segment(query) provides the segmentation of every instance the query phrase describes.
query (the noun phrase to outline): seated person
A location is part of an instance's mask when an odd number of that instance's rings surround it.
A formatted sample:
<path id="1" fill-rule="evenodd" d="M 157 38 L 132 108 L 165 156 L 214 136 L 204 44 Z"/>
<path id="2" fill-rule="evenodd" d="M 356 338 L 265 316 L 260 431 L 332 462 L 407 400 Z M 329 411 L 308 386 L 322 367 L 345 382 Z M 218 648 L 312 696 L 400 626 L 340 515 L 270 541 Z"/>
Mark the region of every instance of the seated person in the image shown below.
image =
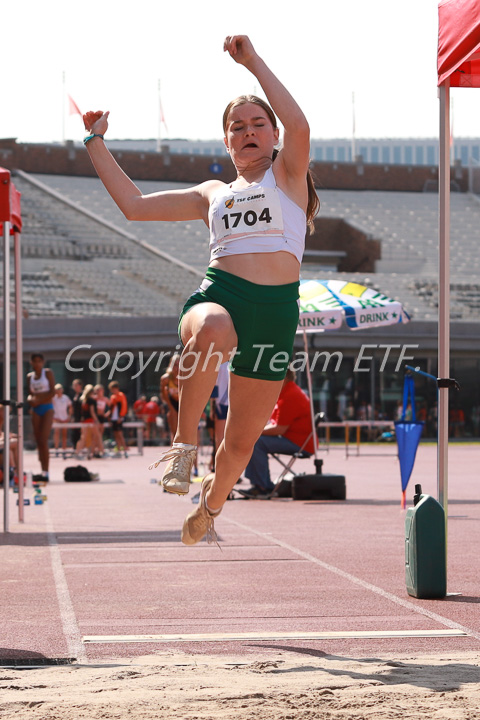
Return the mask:
<path id="1" fill-rule="evenodd" d="M 255 445 L 252 456 L 245 471 L 245 475 L 251 481 L 251 489 L 239 492 L 246 497 L 256 497 L 270 493 L 274 487 L 270 477 L 268 453 L 276 453 L 293 455 L 300 450 L 309 436 L 312 432 L 312 426 L 310 402 L 307 396 L 295 382 L 295 374 L 293 370 L 288 369 L 280 394 L 269 421 Z M 314 444 L 312 436 L 303 449 L 310 454 L 314 453 Z"/>

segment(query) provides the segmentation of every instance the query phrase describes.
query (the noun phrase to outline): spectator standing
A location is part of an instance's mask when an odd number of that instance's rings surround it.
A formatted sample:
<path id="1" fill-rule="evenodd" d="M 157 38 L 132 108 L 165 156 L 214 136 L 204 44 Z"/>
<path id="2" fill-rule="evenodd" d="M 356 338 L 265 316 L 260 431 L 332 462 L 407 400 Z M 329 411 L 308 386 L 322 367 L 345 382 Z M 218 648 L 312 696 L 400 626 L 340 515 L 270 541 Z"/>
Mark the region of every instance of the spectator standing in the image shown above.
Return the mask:
<path id="1" fill-rule="evenodd" d="M 81 398 L 83 391 L 83 381 L 79 379 L 74 379 L 72 383 L 73 396 L 72 399 L 72 417 L 74 423 L 81 423 L 81 404 L 82 406 Z M 72 440 L 73 448 L 75 449 L 81 436 L 81 428 L 74 428 L 72 431 Z"/>
<path id="2" fill-rule="evenodd" d="M 141 395 L 133 404 L 133 410 L 136 420 L 140 421 L 144 419 L 144 408 L 147 403 L 147 398 L 145 395 Z"/>
<path id="3" fill-rule="evenodd" d="M 62 385 L 59 383 L 55 385 L 55 394 L 52 401 L 54 412 L 54 423 L 59 423 L 66 424 L 71 420 L 72 414 L 72 400 L 64 393 Z M 67 452 L 67 427 L 63 428 L 55 428 L 54 433 L 54 443 L 55 453 L 58 458 L 59 452 L 60 438 L 61 438 L 63 457 L 66 458 Z"/>
<path id="4" fill-rule="evenodd" d="M 157 396 L 152 396 L 149 401 L 144 404 L 143 411 L 143 419 L 145 423 L 145 440 L 150 441 L 156 438 L 156 424 L 157 418 L 160 414 L 159 399 Z"/>
<path id="5" fill-rule="evenodd" d="M 179 397 L 178 375 L 180 362 L 180 355 L 176 352 L 172 357 L 166 371 L 162 376 L 160 382 L 160 395 L 167 408 L 166 417 L 172 443 L 177 430 L 178 419 Z"/>
<path id="6" fill-rule="evenodd" d="M 95 452 L 103 456 L 103 444 L 100 431 L 100 424 L 97 416 L 96 407 L 96 402 L 94 392 L 94 386 L 88 383 L 85 387 L 81 397 L 81 419 L 82 425 L 81 432 L 81 436 L 76 449 L 77 454 L 81 453 L 86 447 L 88 451 L 87 459 L 91 459 Z"/>
<path id="7" fill-rule="evenodd" d="M 119 451 L 124 453 L 126 459 L 128 456 L 127 448 L 123 432 L 123 424 L 128 411 L 128 404 L 125 394 L 120 390 L 118 381 L 111 381 L 108 387 L 111 393 L 109 401 L 110 407 L 108 414 L 111 422 L 114 438 Z"/>
<path id="8" fill-rule="evenodd" d="M 455 438 L 462 437 L 464 429 L 465 421 L 465 416 L 464 412 L 462 408 L 457 406 L 450 409 L 449 414 L 450 436 Z"/>
<path id="9" fill-rule="evenodd" d="M 29 393 L 27 400 L 31 408 L 31 414 L 34 437 L 37 445 L 38 455 L 41 467 L 41 474 L 44 482 L 49 482 L 49 440 L 54 414 L 52 400 L 55 394 L 55 382 L 52 370 L 44 367 L 44 356 L 38 352 L 31 355 L 31 363 L 33 371 L 28 374 Z"/>
<path id="10" fill-rule="evenodd" d="M 345 420 L 348 421 L 354 421 L 355 419 L 355 409 L 354 405 L 352 401 L 349 401 L 346 407 L 345 414 Z"/>
<path id="11" fill-rule="evenodd" d="M 108 419 L 107 417 L 107 413 L 109 405 L 109 401 L 105 394 L 103 385 L 97 384 L 94 388 L 94 395 L 96 403 L 96 412 L 99 424 L 98 430 L 102 439 L 102 445 L 103 443 L 103 436 L 106 423 Z"/>
<path id="12" fill-rule="evenodd" d="M 417 421 L 421 421 L 425 423 L 426 423 L 428 415 L 427 406 L 426 402 L 422 402 L 419 409 L 417 413 Z"/>

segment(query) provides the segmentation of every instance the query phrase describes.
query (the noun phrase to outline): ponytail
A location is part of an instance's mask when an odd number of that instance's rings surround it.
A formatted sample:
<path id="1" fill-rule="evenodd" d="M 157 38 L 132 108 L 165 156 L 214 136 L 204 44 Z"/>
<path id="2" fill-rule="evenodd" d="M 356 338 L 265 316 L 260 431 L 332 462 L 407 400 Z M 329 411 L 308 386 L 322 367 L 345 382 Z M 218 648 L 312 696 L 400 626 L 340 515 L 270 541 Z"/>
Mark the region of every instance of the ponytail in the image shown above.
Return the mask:
<path id="1" fill-rule="evenodd" d="M 307 217 L 307 224 L 309 229 L 309 233 L 313 234 L 315 230 L 314 220 L 320 209 L 320 201 L 317 194 L 313 177 L 313 176 L 309 168 L 307 174 L 308 199 L 306 215 Z"/>
<path id="2" fill-rule="evenodd" d="M 314 219 L 320 209 L 320 201 L 317 194 L 312 173 L 308 168 L 306 177 L 307 181 L 308 197 L 306 215 L 308 228 L 311 235 L 315 232 Z M 274 149 L 272 159 L 273 162 L 280 151 L 278 149 Z"/>

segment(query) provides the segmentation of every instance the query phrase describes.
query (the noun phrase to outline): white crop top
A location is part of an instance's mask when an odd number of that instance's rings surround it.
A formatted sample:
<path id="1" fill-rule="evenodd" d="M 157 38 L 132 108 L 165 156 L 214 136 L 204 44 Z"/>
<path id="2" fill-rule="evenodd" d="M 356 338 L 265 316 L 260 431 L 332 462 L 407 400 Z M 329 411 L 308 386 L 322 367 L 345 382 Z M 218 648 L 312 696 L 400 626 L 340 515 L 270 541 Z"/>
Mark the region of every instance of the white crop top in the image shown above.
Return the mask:
<path id="1" fill-rule="evenodd" d="M 30 377 L 30 383 L 29 381 L 30 388 L 31 393 L 48 392 L 50 389 L 50 384 L 48 378 L 46 374 L 46 369 L 42 368 L 41 374 L 39 378 L 36 378 L 34 372 Z"/>
<path id="2" fill-rule="evenodd" d="M 269 168 L 260 182 L 238 190 L 227 185 L 216 195 L 209 208 L 210 246 L 210 262 L 218 257 L 250 253 L 260 253 L 284 251 L 292 253 L 301 264 L 305 246 L 306 222 L 306 213 L 277 186 L 272 168 Z"/>

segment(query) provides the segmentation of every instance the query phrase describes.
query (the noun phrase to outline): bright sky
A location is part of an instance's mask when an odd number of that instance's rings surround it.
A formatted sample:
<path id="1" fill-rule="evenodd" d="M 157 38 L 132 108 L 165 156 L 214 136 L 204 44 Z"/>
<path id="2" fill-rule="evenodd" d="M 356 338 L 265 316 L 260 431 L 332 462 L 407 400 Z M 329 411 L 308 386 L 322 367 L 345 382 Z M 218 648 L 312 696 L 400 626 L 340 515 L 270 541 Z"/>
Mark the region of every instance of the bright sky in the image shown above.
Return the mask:
<path id="1" fill-rule="evenodd" d="M 79 115 L 69 115 L 67 104 L 63 121 L 63 72 L 66 90 L 84 113 L 88 109 L 110 109 L 110 138 L 156 138 L 158 131 L 158 80 L 167 127 L 162 127 L 162 136 L 196 139 L 221 138 L 221 116 L 229 100 L 244 92 L 262 92 L 254 77 L 222 51 L 225 34 L 248 34 L 260 55 L 292 93 L 308 117 L 313 138 L 352 137 L 352 93 L 355 93 L 356 137 L 438 137 L 438 104 L 436 82 L 437 20 L 438 0 L 295 0 L 267 0 L 226 2 L 222 0 L 138 0 L 126 4 L 115 0 L 101 0 L 93 5 L 62 0 L 18 0 L 3 4 L 1 14 L 2 36 L 0 137 L 15 137 L 24 142 L 62 141 L 65 127 L 65 138 L 79 140 L 85 135 Z M 464 89 L 452 89 L 455 137 L 480 136 L 480 93 Z"/>

